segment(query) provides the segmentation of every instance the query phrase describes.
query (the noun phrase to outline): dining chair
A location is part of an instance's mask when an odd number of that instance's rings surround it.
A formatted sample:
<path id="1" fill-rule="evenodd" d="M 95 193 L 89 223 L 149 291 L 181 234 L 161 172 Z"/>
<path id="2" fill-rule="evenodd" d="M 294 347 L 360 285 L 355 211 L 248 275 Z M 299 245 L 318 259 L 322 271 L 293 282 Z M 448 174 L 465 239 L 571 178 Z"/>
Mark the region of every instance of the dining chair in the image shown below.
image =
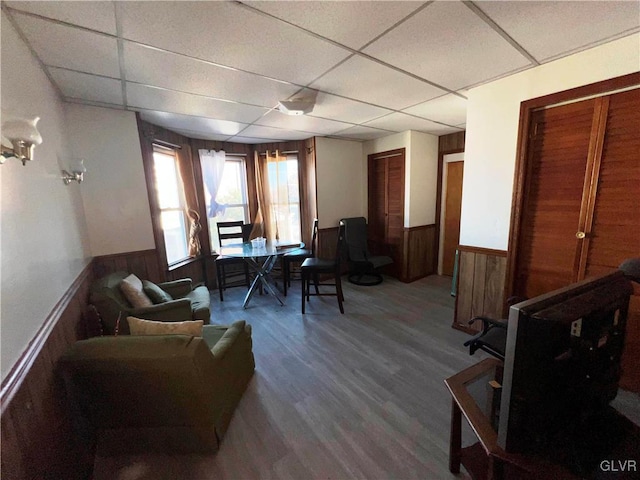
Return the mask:
<path id="1" fill-rule="evenodd" d="M 223 291 L 227 288 L 239 286 L 250 286 L 250 281 L 248 265 L 242 258 L 233 258 L 220 255 L 215 260 L 218 287 L 219 291 L 220 301 L 224 301 L 223 295 Z M 238 243 L 248 241 L 251 228 L 242 221 L 232 221 L 230 222 L 218 222 L 217 226 L 220 248 L 228 243 Z M 238 270 L 241 270 L 245 279 L 228 282 L 229 277 L 238 277 Z M 229 271 L 227 267 L 233 267 Z"/>
<path id="2" fill-rule="evenodd" d="M 344 310 L 343 306 L 344 298 L 341 282 L 341 258 L 343 253 L 344 241 L 344 225 L 341 221 L 338 231 L 338 237 L 336 247 L 335 259 L 308 258 L 304 260 L 300 268 L 301 272 L 302 293 L 301 297 L 302 301 L 302 314 L 305 314 L 305 305 L 309 300 L 311 296 L 337 296 L 338 304 L 341 313 L 344 314 Z M 320 275 L 333 274 L 334 283 L 320 283 Z M 328 286 L 335 286 L 335 293 L 331 292 L 321 292 L 319 287 L 325 287 Z M 310 292 L 310 285 L 313 279 L 315 293 Z"/>
<path id="3" fill-rule="evenodd" d="M 318 226 L 318 219 L 316 218 L 313 222 L 312 230 L 311 249 L 300 249 L 284 255 L 282 258 L 282 263 L 284 282 L 284 295 L 287 296 L 287 290 L 291 285 L 291 265 L 294 263 L 300 263 L 309 258 L 312 258 L 316 256 L 316 246 Z"/>

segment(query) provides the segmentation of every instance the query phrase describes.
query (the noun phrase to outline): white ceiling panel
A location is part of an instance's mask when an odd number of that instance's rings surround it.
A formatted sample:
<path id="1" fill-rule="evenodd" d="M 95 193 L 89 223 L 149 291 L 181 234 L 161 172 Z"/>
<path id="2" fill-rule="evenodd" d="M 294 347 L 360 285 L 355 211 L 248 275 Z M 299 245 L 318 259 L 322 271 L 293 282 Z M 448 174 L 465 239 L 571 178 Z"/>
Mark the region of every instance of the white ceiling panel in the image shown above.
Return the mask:
<path id="1" fill-rule="evenodd" d="M 287 98 L 300 89 L 296 86 L 231 69 L 216 66 L 209 63 L 128 42 L 124 43 L 124 55 L 127 80 L 177 90 L 267 107 L 274 107 L 279 101 Z"/>
<path id="2" fill-rule="evenodd" d="M 449 125 L 457 125 L 466 121 L 467 100 L 456 95 L 449 94 L 426 102 L 404 110 L 405 113 L 416 115 L 422 117 L 439 122 L 445 123 Z"/>
<path id="3" fill-rule="evenodd" d="M 358 125 L 334 134 L 331 136 L 351 139 L 364 140 L 368 140 L 390 135 L 394 133 L 394 132 L 374 128 L 360 125 Z"/>
<path id="4" fill-rule="evenodd" d="M 108 78 L 50 67 L 49 70 L 51 76 L 62 92 L 65 97 L 106 103 L 123 106 L 123 102 L 121 81 L 119 80 Z"/>
<path id="5" fill-rule="evenodd" d="M 226 141 L 247 144 L 257 144 L 268 143 L 273 142 L 274 138 L 266 138 L 246 137 L 242 136 L 238 135 L 239 136 L 233 136 Z"/>
<path id="6" fill-rule="evenodd" d="M 189 138 L 206 140 L 223 141 L 227 141 L 232 136 L 227 135 L 213 134 L 187 130 L 183 130 L 178 128 L 171 128 L 171 130 L 177 133 Z"/>
<path id="7" fill-rule="evenodd" d="M 270 141 L 275 140 L 297 140 L 306 139 L 314 136 L 313 133 L 285 130 L 266 126 L 252 125 L 240 132 L 240 136 L 245 137 L 251 137 L 265 139 Z"/>
<path id="8" fill-rule="evenodd" d="M 337 120 L 354 123 L 362 123 L 387 114 L 392 112 L 390 110 L 336 96 L 321 92 L 318 92 L 314 108 L 310 115 L 324 118 Z"/>
<path id="9" fill-rule="evenodd" d="M 83 30 L 20 14 L 16 14 L 14 18 L 22 31 L 26 36 L 39 57 L 46 65 L 63 67 L 84 72 L 119 78 L 120 74 L 116 39 L 102 34 L 93 33 Z"/>
<path id="10" fill-rule="evenodd" d="M 414 130 L 437 135 L 459 131 L 456 127 L 450 127 L 427 120 L 396 112 L 384 117 L 366 123 L 366 126 L 390 130 L 398 132 L 409 130 Z"/>
<path id="11" fill-rule="evenodd" d="M 603 40 L 616 36 L 623 32 L 637 30 L 640 25 L 640 1 L 608 1 L 538 1 L 516 2 L 512 1 L 498 2 L 479 2 L 478 7 L 486 13 L 535 58 L 541 62 L 566 53 L 593 46 Z"/>
<path id="12" fill-rule="evenodd" d="M 346 1 L 289 1 L 285 2 L 263 1 L 251 1 L 245 3 L 262 11 L 357 50 L 421 6 L 419 2 L 391 1 L 362 2 Z"/>
<path id="13" fill-rule="evenodd" d="M 351 125 L 347 123 L 323 119 L 305 115 L 296 116 L 284 114 L 277 110 L 273 110 L 259 119 L 256 124 L 265 126 L 269 126 L 283 129 L 298 130 L 308 132 L 312 132 L 319 135 L 330 134 L 347 128 Z"/>
<path id="14" fill-rule="evenodd" d="M 375 62 L 358 56 L 354 56 L 313 83 L 311 87 L 393 109 L 402 109 L 444 94 L 448 92 L 433 86 Z"/>
<path id="15" fill-rule="evenodd" d="M 435 2 L 365 49 L 364 52 L 391 64 L 453 90 L 491 79 L 530 65 L 530 62 L 486 23 L 462 3 L 450 2 Z"/>
<path id="16" fill-rule="evenodd" d="M 70 23 L 91 29 L 115 35 L 116 31 L 115 13 L 114 2 L 108 1 L 26 1 L 22 2 L 16 1 L 5 2 L 12 8 L 39 15 L 64 22 Z"/>
<path id="17" fill-rule="evenodd" d="M 130 106 L 174 113 L 206 117 L 214 119 L 224 119 L 234 122 L 251 123 L 256 120 L 268 110 L 260 107 L 238 104 L 212 99 L 205 97 L 166 90 L 131 83 L 127 83 L 127 101 Z"/>
<path id="18" fill-rule="evenodd" d="M 146 110 L 141 112 L 141 118 L 146 121 L 167 128 L 177 131 L 177 129 L 185 131 L 197 132 L 204 135 L 208 135 L 207 138 L 214 140 L 218 140 L 226 138 L 239 132 L 247 126 L 246 124 L 213 119 L 209 118 L 184 115 L 159 111 L 152 111 Z"/>
<path id="19" fill-rule="evenodd" d="M 300 84 L 306 84 L 349 55 L 348 51 L 307 34 L 294 27 L 271 19 L 230 2 L 123 2 L 120 7 L 123 13 L 122 17 L 123 37 L 130 39 L 241 69 Z"/>

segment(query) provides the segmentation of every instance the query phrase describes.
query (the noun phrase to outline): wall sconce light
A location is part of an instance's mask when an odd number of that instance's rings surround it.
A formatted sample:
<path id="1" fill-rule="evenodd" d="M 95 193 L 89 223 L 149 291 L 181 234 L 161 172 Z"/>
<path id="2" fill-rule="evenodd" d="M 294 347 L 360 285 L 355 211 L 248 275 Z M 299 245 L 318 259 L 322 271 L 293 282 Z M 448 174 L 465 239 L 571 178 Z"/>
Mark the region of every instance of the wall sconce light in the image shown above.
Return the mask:
<path id="1" fill-rule="evenodd" d="M 8 120 L 2 123 L 2 148 L 0 158 L 0 164 L 4 163 L 6 159 L 14 157 L 20 160 L 24 165 L 33 158 L 34 146 L 42 144 L 42 138 L 36 127 L 39 117 L 32 119 L 14 119 Z"/>
<path id="2" fill-rule="evenodd" d="M 83 180 L 84 174 L 86 172 L 86 168 L 84 166 L 84 159 L 78 159 L 71 162 L 73 166 L 70 166 L 70 172 L 66 170 L 62 170 L 62 179 L 65 185 L 69 185 L 73 180 L 80 184 Z"/>

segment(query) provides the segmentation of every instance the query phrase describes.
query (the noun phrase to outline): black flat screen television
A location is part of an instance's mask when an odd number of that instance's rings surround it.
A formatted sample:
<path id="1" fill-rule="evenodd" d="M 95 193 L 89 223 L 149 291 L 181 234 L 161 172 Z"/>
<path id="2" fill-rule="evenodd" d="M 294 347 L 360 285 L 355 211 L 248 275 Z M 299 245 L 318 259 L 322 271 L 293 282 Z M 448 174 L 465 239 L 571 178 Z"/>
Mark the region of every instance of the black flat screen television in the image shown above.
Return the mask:
<path id="1" fill-rule="evenodd" d="M 609 403 L 617 396 L 629 301 L 632 290 L 630 282 L 620 271 L 609 275 L 584 281 L 517 304 L 510 308 L 498 428 L 498 443 L 506 452 L 539 454 L 569 465 L 579 475 L 593 468 L 598 456 L 606 455 L 607 448 L 613 448 L 617 438 L 626 433 L 611 414 Z"/>

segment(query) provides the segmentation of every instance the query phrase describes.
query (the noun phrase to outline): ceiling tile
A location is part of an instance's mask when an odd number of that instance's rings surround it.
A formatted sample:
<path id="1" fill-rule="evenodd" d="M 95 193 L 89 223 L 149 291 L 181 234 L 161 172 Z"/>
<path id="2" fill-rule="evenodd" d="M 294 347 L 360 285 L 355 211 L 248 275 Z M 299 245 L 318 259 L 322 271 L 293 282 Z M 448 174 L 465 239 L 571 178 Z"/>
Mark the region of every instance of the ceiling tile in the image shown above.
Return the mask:
<path id="1" fill-rule="evenodd" d="M 449 94 L 426 102 L 404 110 L 405 113 L 416 115 L 431 120 L 444 123 L 450 125 L 456 125 L 466 121 L 467 100 L 456 95 Z"/>
<path id="2" fill-rule="evenodd" d="M 289 1 L 285 2 L 265 1 L 251 1 L 246 3 L 251 6 L 325 37 L 354 49 L 360 48 L 421 6 L 421 3 L 401 1 L 351 2 L 339 1 Z"/>
<path id="3" fill-rule="evenodd" d="M 538 1 L 516 2 L 508 1 L 506 2 L 479 2 L 478 7 L 486 13 L 524 48 L 539 61 L 548 60 L 563 54 L 594 46 L 602 41 L 626 32 L 637 30 L 640 25 L 640 3 L 636 1 L 580 1 L 560 2 Z"/>
<path id="4" fill-rule="evenodd" d="M 354 56 L 313 83 L 311 87 L 355 99 L 398 110 L 402 109 L 444 94 L 445 91 L 375 62 L 358 56 Z"/>
<path id="5" fill-rule="evenodd" d="M 202 134 L 210 135 L 209 139 L 218 140 L 222 138 L 226 138 L 239 132 L 247 126 L 246 124 L 193 116 L 170 113 L 159 111 L 146 110 L 141 112 L 141 118 L 146 121 L 175 131 L 181 130 L 185 131 L 198 132 Z"/>
<path id="6" fill-rule="evenodd" d="M 224 119 L 236 122 L 251 123 L 256 120 L 268 110 L 264 108 L 216 100 L 201 96 L 188 94 L 140 85 L 127 82 L 126 88 L 128 105 L 132 107 L 137 107 L 174 113 L 199 116 L 217 119 Z"/>
<path id="7" fill-rule="evenodd" d="M 369 140 L 386 136 L 393 134 L 394 132 L 374 128 L 360 125 L 358 125 L 334 134 L 331 136 L 337 137 L 361 140 Z"/>
<path id="8" fill-rule="evenodd" d="M 305 115 L 296 116 L 284 114 L 277 110 L 273 110 L 255 122 L 258 125 L 269 126 L 284 129 L 303 131 L 321 135 L 330 134 L 348 128 L 351 124 L 318 118 Z"/>
<path id="9" fill-rule="evenodd" d="M 300 89 L 296 86 L 235 70 L 216 66 L 209 63 L 143 46 L 134 43 L 124 42 L 124 55 L 127 80 L 172 89 L 272 108 L 281 100 L 286 99 Z"/>
<path id="10" fill-rule="evenodd" d="M 120 74 L 116 38 L 54 23 L 20 14 L 16 14 L 14 18 L 31 45 L 45 65 L 56 66 L 91 73 L 118 78 Z"/>
<path id="11" fill-rule="evenodd" d="M 349 55 L 348 51 L 307 34 L 294 27 L 251 11 L 231 2 L 123 2 L 119 5 L 122 11 L 122 26 L 124 38 L 130 39 L 241 69 L 300 84 L 306 84 Z"/>
<path id="12" fill-rule="evenodd" d="M 114 2 L 108 1 L 11 1 L 6 2 L 10 7 L 18 10 L 36 14 L 49 18 L 81 26 L 87 28 L 111 34 L 116 36 L 116 28 Z"/>
<path id="13" fill-rule="evenodd" d="M 240 133 L 242 137 L 252 137 L 271 140 L 298 140 L 310 138 L 314 136 L 313 133 L 287 130 L 269 127 L 267 126 L 251 125 Z"/>
<path id="14" fill-rule="evenodd" d="M 381 128 L 398 132 L 409 130 L 413 130 L 438 135 L 460 131 L 455 127 L 450 127 L 427 120 L 400 113 L 393 113 L 389 115 L 366 123 L 366 126 Z"/>
<path id="15" fill-rule="evenodd" d="M 106 103 L 123 106 L 123 102 L 121 81 L 119 80 L 65 70 L 53 67 L 49 67 L 49 71 L 51 76 L 62 92 L 65 97 Z"/>
<path id="16" fill-rule="evenodd" d="M 454 90 L 491 79 L 530 65 L 530 62 L 479 17 L 462 3 L 449 1 L 445 2 L 435 2 L 366 48 L 363 52 L 450 89 Z"/>
<path id="17" fill-rule="evenodd" d="M 318 92 L 316 98 L 316 102 L 313 110 L 310 115 L 330 119 L 354 123 L 362 123 L 387 114 L 392 112 L 390 110 L 363 103 L 322 92 Z"/>

